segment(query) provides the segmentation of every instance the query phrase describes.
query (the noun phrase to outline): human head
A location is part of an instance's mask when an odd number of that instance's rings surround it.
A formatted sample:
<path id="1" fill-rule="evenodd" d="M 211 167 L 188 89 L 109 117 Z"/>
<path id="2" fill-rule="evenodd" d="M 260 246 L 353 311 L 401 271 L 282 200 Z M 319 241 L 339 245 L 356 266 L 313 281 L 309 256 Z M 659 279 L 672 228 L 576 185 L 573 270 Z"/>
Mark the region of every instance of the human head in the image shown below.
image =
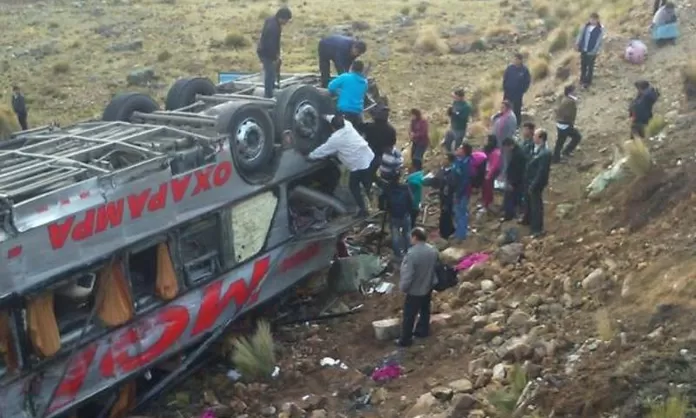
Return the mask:
<path id="1" fill-rule="evenodd" d="M 449 153 L 446 156 L 446 163 L 451 165 L 452 164 L 455 162 L 456 158 L 457 157 L 453 154 Z"/>
<path id="2" fill-rule="evenodd" d="M 511 110 L 512 108 L 511 102 L 507 100 L 503 100 L 501 104 L 501 108 L 500 111 L 502 112 L 506 112 Z"/>
<path id="3" fill-rule="evenodd" d="M 354 57 L 358 57 L 362 55 L 366 52 L 366 44 L 364 41 L 358 40 L 354 41 L 351 47 L 351 55 Z"/>
<path id="4" fill-rule="evenodd" d="M 535 124 L 532 122 L 524 122 L 523 125 L 522 136 L 525 138 L 532 138 L 534 134 L 534 132 L 536 128 Z"/>
<path id="5" fill-rule="evenodd" d="M 422 118 L 422 114 L 420 110 L 415 108 L 414 108 L 410 110 L 411 119 L 414 120 L 421 120 Z"/>
<path id="6" fill-rule="evenodd" d="M 575 86 L 572 84 L 568 85 L 564 88 L 564 95 L 567 96 L 572 95 L 575 91 Z"/>
<path id="7" fill-rule="evenodd" d="M 20 87 L 17 85 L 13 85 L 12 89 L 13 93 L 19 93 L 20 91 Z"/>
<path id="8" fill-rule="evenodd" d="M 278 21 L 281 25 L 284 25 L 289 22 L 292 18 L 292 14 L 289 8 L 285 7 L 281 7 L 276 13 L 275 16 Z"/>
<path id="9" fill-rule="evenodd" d="M 339 114 L 337 114 L 333 116 L 333 117 L 330 121 L 330 125 L 332 129 L 332 131 L 336 131 L 341 129 L 345 127 L 345 123 L 343 115 Z"/>
<path id="10" fill-rule="evenodd" d="M 643 91 L 649 88 L 650 86 L 649 82 L 645 80 L 640 80 L 636 82 L 635 81 L 634 85 L 638 91 Z"/>
<path id="11" fill-rule="evenodd" d="M 540 128 L 535 131 L 534 140 L 535 145 L 542 145 L 546 143 L 548 136 L 546 130 Z"/>
<path id="12" fill-rule="evenodd" d="M 670 9 L 671 10 L 675 8 L 675 6 L 673 2 L 669 1 L 665 2 L 663 2 L 666 9 Z"/>
<path id="13" fill-rule="evenodd" d="M 466 143 L 463 143 L 461 147 L 460 147 L 464 156 L 471 156 L 473 152 L 473 150 L 472 146 L 468 143 L 464 142 Z"/>
<path id="14" fill-rule="evenodd" d="M 390 110 L 388 106 L 382 104 L 378 104 L 371 113 L 373 120 L 377 122 L 387 122 L 389 119 L 390 114 Z"/>
<path id="15" fill-rule="evenodd" d="M 595 25 L 599 24 L 599 14 L 595 12 L 594 12 L 590 14 L 589 22 L 591 25 Z"/>
<path id="16" fill-rule="evenodd" d="M 465 98 L 465 93 L 464 89 L 458 89 L 453 92 L 453 96 L 454 100 L 459 101 L 463 101 Z"/>
<path id="17" fill-rule="evenodd" d="M 364 70 L 364 65 L 363 61 L 359 60 L 355 60 L 357 61 L 354 61 L 351 67 L 351 70 L 352 72 L 362 74 Z"/>
<path id="18" fill-rule="evenodd" d="M 513 64 L 519 66 L 520 66 L 523 64 L 524 58 L 522 54 L 520 53 L 515 53 L 513 57 Z"/>
<path id="19" fill-rule="evenodd" d="M 424 229 L 419 227 L 417 227 L 413 229 L 412 230 L 410 235 L 411 239 L 411 244 L 414 245 L 420 243 L 425 243 L 427 239 L 427 237 L 426 233 Z"/>
<path id="20" fill-rule="evenodd" d="M 507 137 L 502 142 L 502 144 L 503 148 L 508 149 L 508 150 L 513 148 L 515 146 L 515 142 L 513 138 Z"/>

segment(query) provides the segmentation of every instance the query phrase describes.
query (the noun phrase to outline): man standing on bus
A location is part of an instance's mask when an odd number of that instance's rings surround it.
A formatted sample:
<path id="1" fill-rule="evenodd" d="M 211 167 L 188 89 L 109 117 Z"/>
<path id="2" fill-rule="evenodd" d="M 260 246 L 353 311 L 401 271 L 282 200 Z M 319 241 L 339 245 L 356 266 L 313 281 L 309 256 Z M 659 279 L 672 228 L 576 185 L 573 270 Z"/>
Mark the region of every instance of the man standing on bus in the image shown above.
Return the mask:
<path id="1" fill-rule="evenodd" d="M 365 42 L 343 35 L 331 35 L 320 40 L 318 47 L 319 63 L 319 68 L 321 76 L 321 84 L 325 89 L 329 83 L 331 68 L 331 61 L 335 65 L 338 75 L 345 73 L 350 69 L 355 59 L 364 54 L 366 50 L 366 46 Z"/>
<path id="2" fill-rule="evenodd" d="M 280 60 L 280 52 L 282 27 L 290 21 L 292 17 L 290 9 L 286 7 L 282 7 L 276 12 L 275 16 L 270 17 L 265 20 L 261 35 L 257 48 L 257 54 L 263 66 L 264 78 L 264 94 L 266 98 L 272 98 L 275 86 Z"/>
<path id="3" fill-rule="evenodd" d="M 363 73 L 364 69 L 364 65 L 362 61 L 358 60 L 352 63 L 351 72 L 340 75 L 329 83 L 328 89 L 331 94 L 338 96 L 337 105 L 337 110 L 348 120 L 352 123 L 354 128 L 361 132 L 363 122 L 362 115 L 364 108 L 364 101 L 368 86 L 368 82 Z"/>

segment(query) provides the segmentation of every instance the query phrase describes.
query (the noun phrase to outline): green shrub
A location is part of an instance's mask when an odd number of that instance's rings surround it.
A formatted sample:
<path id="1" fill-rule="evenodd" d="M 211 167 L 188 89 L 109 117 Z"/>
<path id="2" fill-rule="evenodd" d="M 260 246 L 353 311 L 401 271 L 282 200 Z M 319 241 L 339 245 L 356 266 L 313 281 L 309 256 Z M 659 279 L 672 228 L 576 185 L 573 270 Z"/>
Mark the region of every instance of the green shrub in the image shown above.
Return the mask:
<path id="1" fill-rule="evenodd" d="M 232 49 L 242 49 L 250 46 L 250 42 L 247 37 L 240 33 L 236 32 L 229 32 L 225 37 L 223 43 L 225 47 Z"/>
<path id="2" fill-rule="evenodd" d="M 54 74 L 64 74 L 69 72 L 70 71 L 70 67 L 69 63 L 65 62 L 59 62 L 55 64 L 54 64 L 52 68 Z"/>
<path id="3" fill-rule="evenodd" d="M 269 379 L 276 365 L 275 350 L 273 338 L 269 323 L 262 321 L 258 323 L 257 330 L 251 338 L 244 337 L 237 339 L 234 343 L 234 351 L 232 357 L 232 361 L 245 380 L 252 381 Z"/>
<path id="4" fill-rule="evenodd" d="M 651 119 L 646 127 L 646 136 L 649 138 L 657 135 L 666 127 L 667 123 L 662 115 L 654 115 L 652 119 Z"/>

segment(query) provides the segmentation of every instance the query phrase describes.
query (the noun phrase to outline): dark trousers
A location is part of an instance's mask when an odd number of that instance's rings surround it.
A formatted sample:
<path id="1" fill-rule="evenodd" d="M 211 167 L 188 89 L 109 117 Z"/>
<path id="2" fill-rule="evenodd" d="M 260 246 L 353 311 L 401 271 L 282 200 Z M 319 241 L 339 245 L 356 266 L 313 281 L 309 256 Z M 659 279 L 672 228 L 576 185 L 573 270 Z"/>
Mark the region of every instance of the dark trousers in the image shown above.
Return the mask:
<path id="1" fill-rule="evenodd" d="M 516 217 L 518 208 L 522 205 L 522 196 L 523 194 L 520 187 L 512 187 L 512 188 L 504 192 L 503 204 L 504 218 L 507 220 L 511 220 Z"/>
<path id="2" fill-rule="evenodd" d="M 407 344 L 412 342 L 414 334 L 414 324 L 415 326 L 415 336 L 420 337 L 426 337 L 429 333 L 431 302 L 431 292 L 426 295 L 420 296 L 406 295 L 403 310 L 401 341 Z M 416 323 L 416 317 L 418 317 L 418 321 Z"/>
<path id="3" fill-rule="evenodd" d="M 411 217 L 410 215 L 411 221 L 411 229 L 414 229 L 416 226 L 418 218 L 420 214 L 420 209 L 418 208 L 412 208 L 411 213 Z"/>
<path id="4" fill-rule="evenodd" d="M 581 70 L 580 81 L 583 85 L 588 86 L 592 84 L 596 55 L 591 55 L 585 52 L 581 52 Z"/>
<path id="5" fill-rule="evenodd" d="M 412 166 L 415 161 L 419 161 L 422 163 L 424 155 L 427 149 L 427 145 L 422 144 L 412 143 L 411 146 L 411 158 Z"/>
<path id="6" fill-rule="evenodd" d="M 631 125 L 631 129 L 630 138 L 634 139 L 635 135 L 642 139 L 645 139 L 645 129 L 647 125 L 647 123 L 638 122 L 634 121 Z"/>
<path id="7" fill-rule="evenodd" d="M 355 200 L 361 215 L 367 215 L 367 210 L 361 187 L 365 189 L 365 192 L 369 194 L 371 188 L 372 180 L 373 180 L 370 176 L 371 171 L 369 167 L 368 169 L 359 170 L 351 172 L 349 176 L 349 188 Z"/>
<path id="8" fill-rule="evenodd" d="M 28 117 L 27 113 L 21 113 L 16 115 L 20 126 L 23 131 L 28 130 L 27 115 Z"/>
<path id="9" fill-rule="evenodd" d="M 259 57 L 261 61 L 263 67 L 264 77 L 263 75 L 264 83 L 264 96 L 267 98 L 273 98 L 273 94 L 275 87 L 277 79 L 277 74 L 276 62 L 273 60 L 261 57 Z"/>
<path id="10" fill-rule="evenodd" d="M 514 115 L 515 113 L 517 125 L 518 127 L 521 125 L 522 121 L 522 115 L 521 115 L 523 103 L 523 98 L 522 96 L 518 97 L 517 97 L 510 96 L 505 98 L 511 103 L 513 110 Z"/>
<path id="11" fill-rule="evenodd" d="M 331 51 L 326 51 L 320 43 L 318 48 L 319 66 L 321 86 L 325 89 L 327 87 L 331 78 L 331 70 L 332 56 Z M 339 75 L 347 71 L 349 69 L 340 67 L 334 63 L 336 67 L 337 73 Z"/>
<path id="12" fill-rule="evenodd" d="M 581 140 L 582 136 L 579 132 L 574 126 L 570 125 L 568 128 L 564 129 L 557 128 L 557 139 L 555 144 L 554 153 L 554 160 L 559 161 L 562 155 L 569 155 L 574 151 Z M 564 147 L 567 138 L 570 138 L 571 140 L 565 148 Z"/>
<path id="13" fill-rule="evenodd" d="M 526 206 L 524 223 L 529 225 L 532 233 L 539 233 L 543 232 L 544 224 L 543 192 L 543 188 L 539 190 L 529 190 L 526 196 Z"/>

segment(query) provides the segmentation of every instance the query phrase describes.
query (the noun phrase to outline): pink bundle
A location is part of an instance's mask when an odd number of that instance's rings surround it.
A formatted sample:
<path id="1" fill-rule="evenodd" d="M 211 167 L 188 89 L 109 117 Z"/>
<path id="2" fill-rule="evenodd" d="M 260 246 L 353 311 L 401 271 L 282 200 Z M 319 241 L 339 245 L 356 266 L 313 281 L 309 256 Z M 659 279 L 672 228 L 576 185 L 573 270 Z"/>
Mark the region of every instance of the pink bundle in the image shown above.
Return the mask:
<path id="1" fill-rule="evenodd" d="M 626 48 L 625 53 L 625 59 L 629 62 L 633 64 L 642 64 L 646 60 L 647 56 L 647 47 L 642 41 L 636 40 L 632 40 Z"/>
<path id="2" fill-rule="evenodd" d="M 485 262 L 489 259 L 489 255 L 485 253 L 472 253 L 463 258 L 457 265 L 455 268 L 455 271 L 460 271 L 467 270 L 476 264 L 480 264 Z"/>
<path id="3" fill-rule="evenodd" d="M 384 383 L 400 377 L 402 372 L 401 367 L 397 364 L 389 364 L 382 367 L 375 369 L 371 377 L 375 382 Z"/>
<path id="4" fill-rule="evenodd" d="M 211 409 L 207 409 L 200 418 L 216 418 L 215 414 L 214 413 Z"/>

